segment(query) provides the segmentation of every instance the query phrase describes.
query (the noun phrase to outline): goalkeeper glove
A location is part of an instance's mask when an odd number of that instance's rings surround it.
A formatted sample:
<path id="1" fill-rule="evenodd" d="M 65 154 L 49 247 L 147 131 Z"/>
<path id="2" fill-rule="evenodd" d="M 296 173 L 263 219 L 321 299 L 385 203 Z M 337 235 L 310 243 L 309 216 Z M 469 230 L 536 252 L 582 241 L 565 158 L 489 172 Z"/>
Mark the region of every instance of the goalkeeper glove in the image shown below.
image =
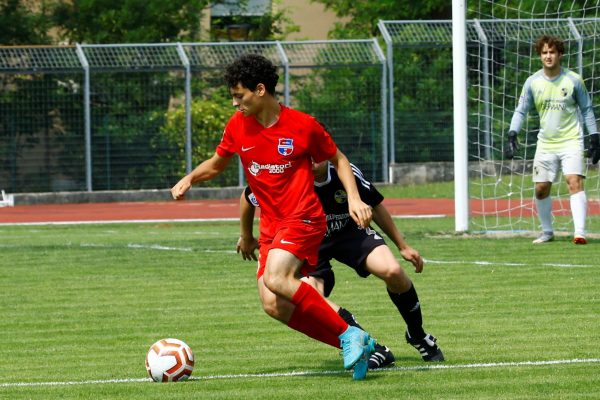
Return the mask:
<path id="1" fill-rule="evenodd" d="M 508 136 L 508 146 L 505 151 L 505 157 L 508 159 L 513 159 L 516 152 L 518 148 L 517 133 L 518 132 L 513 131 L 509 131 Z"/>
<path id="2" fill-rule="evenodd" d="M 592 164 L 597 164 L 600 159 L 600 153 L 599 134 L 597 133 L 595 134 L 590 135 L 590 141 L 588 151 L 588 157 L 592 159 L 591 160 Z"/>

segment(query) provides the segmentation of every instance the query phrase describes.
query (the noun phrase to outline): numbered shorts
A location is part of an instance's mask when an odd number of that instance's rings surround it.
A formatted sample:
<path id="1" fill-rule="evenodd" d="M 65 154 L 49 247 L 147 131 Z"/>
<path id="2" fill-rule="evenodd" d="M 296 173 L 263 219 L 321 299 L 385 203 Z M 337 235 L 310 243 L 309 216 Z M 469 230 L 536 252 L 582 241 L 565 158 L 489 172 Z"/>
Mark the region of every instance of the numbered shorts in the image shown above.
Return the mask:
<path id="1" fill-rule="evenodd" d="M 558 175 L 559 168 L 562 168 L 563 175 L 579 175 L 585 177 L 584 173 L 585 161 L 582 148 L 570 148 L 563 151 L 557 152 L 549 152 L 541 150 L 536 150 L 533 166 L 533 172 L 532 176 L 533 182 L 555 182 Z"/>
<path id="2" fill-rule="evenodd" d="M 310 276 L 322 278 L 325 284 L 325 297 L 329 296 L 335 284 L 335 279 L 330 261 L 334 259 L 352 268 L 359 276 L 365 278 L 371 274 L 365 269 L 365 261 L 369 254 L 377 247 L 386 244 L 384 240 L 380 234 L 371 228 L 364 229 L 356 228 L 337 234 L 330 238 L 326 238 L 321 245 L 319 252 L 319 256 L 317 270 L 309 274 Z"/>

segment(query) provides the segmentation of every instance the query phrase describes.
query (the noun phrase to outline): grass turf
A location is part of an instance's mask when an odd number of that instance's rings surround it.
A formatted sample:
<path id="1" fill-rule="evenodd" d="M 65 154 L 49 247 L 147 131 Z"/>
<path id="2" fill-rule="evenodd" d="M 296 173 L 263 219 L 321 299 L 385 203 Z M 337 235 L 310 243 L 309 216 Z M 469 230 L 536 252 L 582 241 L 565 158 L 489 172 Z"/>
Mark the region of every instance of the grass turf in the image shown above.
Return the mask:
<path id="1" fill-rule="evenodd" d="M 364 382 L 353 382 L 336 350 L 305 337 L 268 318 L 261 309 L 255 286 L 255 263 L 243 261 L 234 251 L 238 228 L 236 223 L 127 224 L 0 227 L 0 318 L 4 340 L 0 368 L 0 399 L 99 399 L 263 398 L 282 399 L 412 398 L 495 399 L 595 398 L 600 381 L 600 354 L 595 343 L 600 335 L 598 288 L 597 242 L 585 246 L 574 246 L 564 237 L 549 245 L 532 246 L 528 237 L 499 238 L 453 234 L 453 219 L 396 220 L 407 239 L 428 260 L 424 273 L 416 274 L 404 263 L 420 295 L 426 330 L 437 336 L 448 361 L 442 364 L 425 364 L 403 338 L 404 324 L 386 294 L 384 284 L 375 278 L 360 279 L 350 269 L 335 263 L 337 283 L 331 299 L 354 313 L 362 325 L 396 353 L 397 367 L 369 374 Z M 147 381 L 143 358 L 150 344 L 163 337 L 181 338 L 194 349 L 197 359 L 192 381 L 173 384 L 158 384 Z"/>

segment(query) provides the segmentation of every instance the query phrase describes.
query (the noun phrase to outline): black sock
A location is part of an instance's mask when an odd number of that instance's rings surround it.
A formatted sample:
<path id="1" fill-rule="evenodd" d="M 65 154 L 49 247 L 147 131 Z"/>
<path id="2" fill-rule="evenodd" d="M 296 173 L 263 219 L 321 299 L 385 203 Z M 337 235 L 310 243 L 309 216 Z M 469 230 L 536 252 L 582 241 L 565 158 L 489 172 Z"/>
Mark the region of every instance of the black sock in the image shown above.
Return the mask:
<path id="1" fill-rule="evenodd" d="M 411 288 L 406 292 L 399 294 L 390 292 L 388 288 L 388 294 L 392 301 L 396 306 L 407 326 L 408 333 L 412 338 L 421 339 L 425 337 L 425 333 L 422 326 L 423 322 L 419 299 L 413 284 Z"/>
<path id="2" fill-rule="evenodd" d="M 341 307 L 338 311 L 338 314 L 348 325 L 356 327 L 362 330 L 364 330 L 359 324 L 356 320 L 353 314 L 349 311 Z"/>

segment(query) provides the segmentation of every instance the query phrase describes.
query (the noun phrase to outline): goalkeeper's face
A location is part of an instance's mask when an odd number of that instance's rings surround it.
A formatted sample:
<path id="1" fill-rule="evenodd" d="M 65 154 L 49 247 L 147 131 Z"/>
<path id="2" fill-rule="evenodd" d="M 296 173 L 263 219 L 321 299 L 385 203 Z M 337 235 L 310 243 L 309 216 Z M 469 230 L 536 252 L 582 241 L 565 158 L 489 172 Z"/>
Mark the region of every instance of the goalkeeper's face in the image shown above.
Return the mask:
<path id="1" fill-rule="evenodd" d="M 550 47 L 545 43 L 540 53 L 540 57 L 544 68 L 549 70 L 554 71 L 560 68 L 560 61 L 562 57 L 562 53 L 561 55 L 554 46 Z"/>

